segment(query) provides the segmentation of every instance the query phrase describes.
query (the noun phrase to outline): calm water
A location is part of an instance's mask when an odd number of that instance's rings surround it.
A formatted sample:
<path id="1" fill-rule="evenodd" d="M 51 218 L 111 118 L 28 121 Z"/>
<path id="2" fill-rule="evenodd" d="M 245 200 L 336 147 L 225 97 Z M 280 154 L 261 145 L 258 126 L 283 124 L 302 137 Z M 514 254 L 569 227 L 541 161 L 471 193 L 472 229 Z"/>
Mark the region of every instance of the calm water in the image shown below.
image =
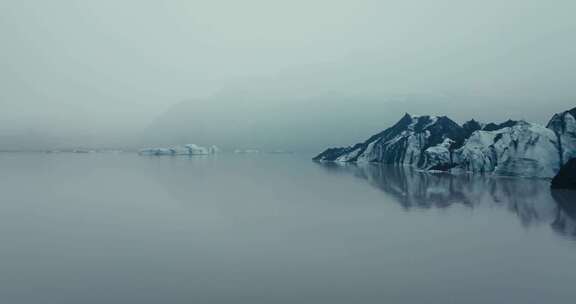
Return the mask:
<path id="1" fill-rule="evenodd" d="M 0 303 L 14 304 L 71 303 L 484 303 L 574 303 L 576 296 L 576 210 L 576 196 L 568 192 L 549 193 L 547 182 L 541 180 L 484 178 L 467 176 L 433 175 L 381 166 L 347 167 L 312 163 L 306 155 L 220 155 L 216 157 L 141 157 L 130 154 L 0 154 Z"/>

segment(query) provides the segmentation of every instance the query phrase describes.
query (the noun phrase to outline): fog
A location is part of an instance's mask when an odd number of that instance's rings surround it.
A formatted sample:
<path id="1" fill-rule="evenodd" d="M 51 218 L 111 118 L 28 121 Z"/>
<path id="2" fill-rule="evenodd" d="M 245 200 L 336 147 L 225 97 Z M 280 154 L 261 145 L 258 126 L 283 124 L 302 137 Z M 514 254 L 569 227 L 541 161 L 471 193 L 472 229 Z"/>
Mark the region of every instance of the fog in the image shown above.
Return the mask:
<path id="1" fill-rule="evenodd" d="M 323 1 L 303 0 L 281 1 L 259 0 L 229 1 L 53 0 L 0 0 L 0 149 L 38 149 L 69 146 L 128 147 L 176 143 L 183 141 L 232 147 L 305 150 L 356 142 L 390 125 L 404 113 L 448 115 L 459 122 L 472 118 L 484 121 L 499 121 L 509 118 L 545 123 L 552 114 L 576 106 L 574 83 L 576 71 L 576 20 L 573 16 L 575 1 L 507 0 L 467 1 L 458 0 L 416 1 Z"/>

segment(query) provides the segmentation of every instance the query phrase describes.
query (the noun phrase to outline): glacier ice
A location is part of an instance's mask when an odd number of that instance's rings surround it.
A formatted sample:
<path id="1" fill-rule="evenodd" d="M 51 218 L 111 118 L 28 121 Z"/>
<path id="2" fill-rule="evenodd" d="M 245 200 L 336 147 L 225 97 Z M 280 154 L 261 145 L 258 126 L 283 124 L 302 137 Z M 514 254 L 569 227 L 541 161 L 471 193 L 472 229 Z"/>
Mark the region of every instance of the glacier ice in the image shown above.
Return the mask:
<path id="1" fill-rule="evenodd" d="M 576 108 L 554 115 L 546 127 L 524 121 L 509 120 L 500 124 L 491 123 L 485 124 L 472 120 L 467 122 L 461 126 L 445 116 L 414 116 L 407 114 L 391 127 L 371 137 L 364 142 L 347 147 L 328 149 L 316 156 L 314 160 L 323 162 L 328 161 L 347 163 L 375 162 L 389 164 L 414 166 L 425 170 L 462 171 L 500 175 L 551 178 L 558 172 L 561 166 L 571 158 L 576 157 Z"/>

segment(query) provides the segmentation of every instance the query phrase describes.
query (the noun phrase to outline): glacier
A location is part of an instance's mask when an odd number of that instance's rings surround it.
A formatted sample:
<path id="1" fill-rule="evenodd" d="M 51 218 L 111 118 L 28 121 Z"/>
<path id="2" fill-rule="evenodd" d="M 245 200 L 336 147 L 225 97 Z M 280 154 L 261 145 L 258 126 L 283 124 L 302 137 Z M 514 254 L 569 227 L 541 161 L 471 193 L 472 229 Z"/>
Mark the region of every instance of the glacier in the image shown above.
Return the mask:
<path id="1" fill-rule="evenodd" d="M 560 159 L 557 151 L 558 145 L 554 132 L 542 126 L 528 123 L 524 121 L 520 121 L 513 125 L 492 131 L 479 130 L 473 133 L 462 147 L 454 152 L 454 166 L 470 172 L 492 172 L 498 175 L 536 177 L 552 177 L 558 172 L 560 165 Z"/>
<path id="2" fill-rule="evenodd" d="M 445 116 L 414 116 L 407 113 L 393 126 L 371 137 L 366 141 L 348 147 L 330 148 L 314 157 L 314 161 L 325 162 L 354 163 L 372 162 L 415 167 L 423 170 L 432 171 L 468 172 L 506 176 L 513 176 L 551 178 L 557 174 L 561 166 L 576 155 L 576 108 L 554 115 L 546 126 L 520 121 L 509 120 L 500 124 L 490 123 L 486 124 L 473 120 L 460 125 Z"/>

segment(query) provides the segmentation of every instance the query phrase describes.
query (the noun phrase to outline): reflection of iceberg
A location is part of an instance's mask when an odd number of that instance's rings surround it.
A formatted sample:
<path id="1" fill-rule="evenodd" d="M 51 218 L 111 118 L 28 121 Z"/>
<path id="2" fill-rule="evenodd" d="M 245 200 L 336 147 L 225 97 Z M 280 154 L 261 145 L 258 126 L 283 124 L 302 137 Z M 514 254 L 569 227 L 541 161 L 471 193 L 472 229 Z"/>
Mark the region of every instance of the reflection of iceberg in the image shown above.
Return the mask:
<path id="1" fill-rule="evenodd" d="M 139 151 L 140 156 L 141 155 L 158 155 L 156 156 L 163 155 L 173 155 L 174 153 L 174 151 L 170 149 L 166 148 L 146 148 Z"/>
<path id="2" fill-rule="evenodd" d="M 552 225 L 553 229 L 558 232 L 562 234 L 568 234 L 576 236 L 576 191 L 564 190 L 552 190 L 551 193 L 553 198 L 555 199 L 559 206 L 556 218 Z"/>
<path id="3" fill-rule="evenodd" d="M 342 165 L 331 163 L 321 163 L 322 167 L 334 173 L 346 172 L 363 179 L 392 197 L 407 210 L 435 208 L 444 208 L 457 203 L 472 208 L 482 205 L 487 205 L 505 209 L 515 214 L 524 226 L 535 225 L 545 223 L 552 225 L 554 230 L 564 235 L 576 236 L 576 206 L 573 206 L 576 201 L 576 192 L 549 192 L 549 181 L 538 179 L 503 178 L 474 175 L 453 175 L 446 173 L 433 174 L 415 170 L 409 167 L 390 166 L 374 164 L 358 165 L 350 164 Z"/>
<path id="4" fill-rule="evenodd" d="M 196 145 L 197 144 L 189 144 L 182 146 L 178 146 L 167 148 L 148 148 L 140 150 L 139 153 L 141 155 L 154 155 L 158 156 L 163 155 L 204 155 L 215 154 L 220 151 L 217 146 L 212 146 L 208 148 Z"/>
<path id="5" fill-rule="evenodd" d="M 209 155 L 210 154 L 215 154 L 221 152 L 221 151 L 217 146 L 213 145 L 212 146 L 208 148 Z"/>
<path id="6" fill-rule="evenodd" d="M 279 149 L 271 151 L 270 151 L 267 153 L 274 154 L 294 154 L 292 153 L 294 152 L 285 150 Z"/>
<path id="7" fill-rule="evenodd" d="M 247 154 L 260 153 L 260 151 L 256 149 L 243 149 L 245 150 L 240 149 L 236 149 L 235 151 L 234 149 L 234 153 L 239 154 Z"/>

